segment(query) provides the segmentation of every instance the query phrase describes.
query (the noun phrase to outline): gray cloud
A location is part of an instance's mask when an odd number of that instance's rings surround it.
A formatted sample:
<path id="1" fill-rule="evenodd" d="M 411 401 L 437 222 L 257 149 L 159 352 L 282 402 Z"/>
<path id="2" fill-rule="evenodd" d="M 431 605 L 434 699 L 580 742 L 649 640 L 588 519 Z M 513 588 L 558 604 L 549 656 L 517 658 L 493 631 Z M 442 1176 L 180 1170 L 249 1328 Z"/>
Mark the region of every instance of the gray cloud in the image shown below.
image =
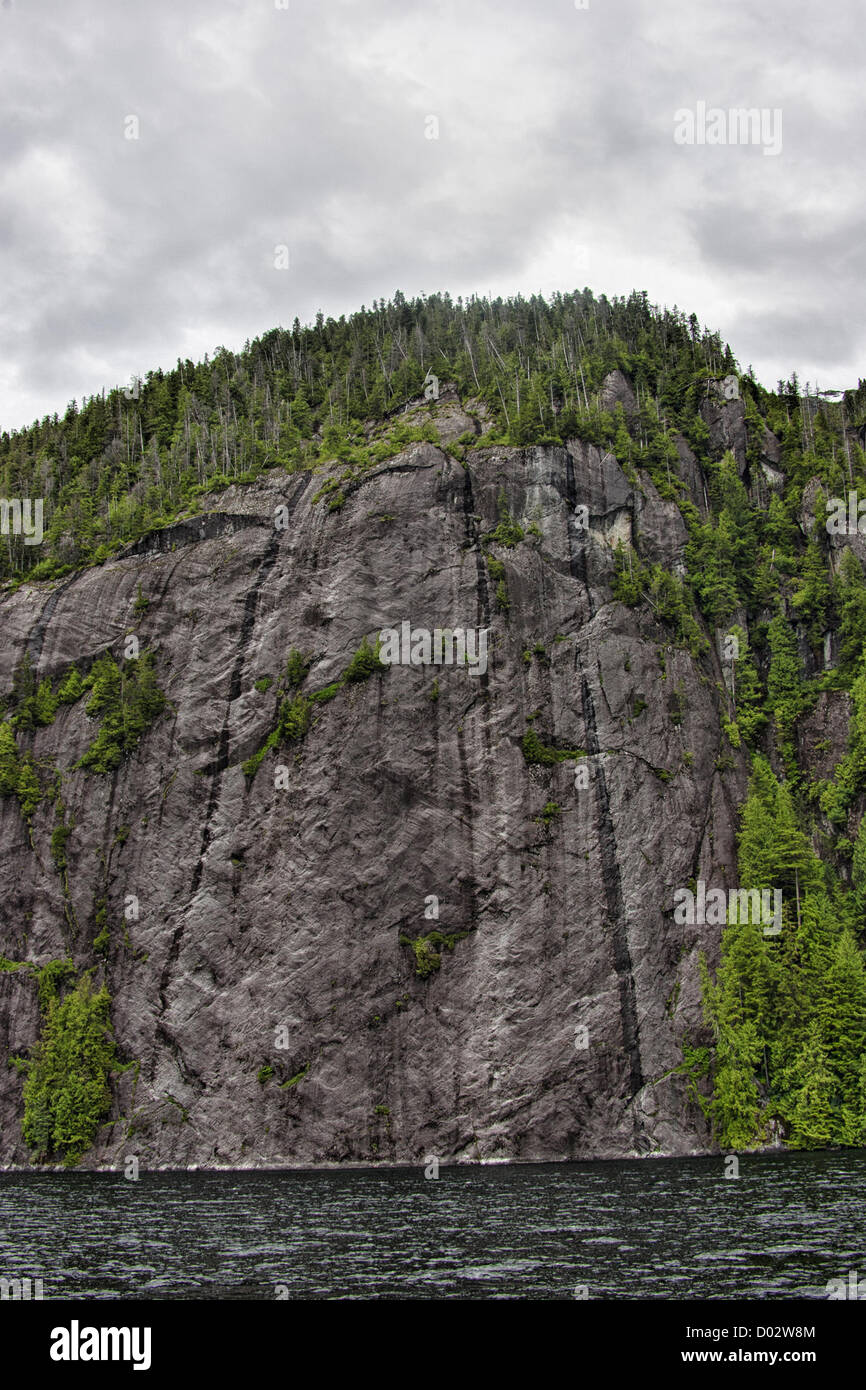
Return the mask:
<path id="1" fill-rule="evenodd" d="M 591 0 L 584 11 L 565 0 L 478 0 L 407 7 L 399 0 L 294 0 L 282 11 L 270 0 L 154 0 L 146 5 L 18 0 L 0 10 L 0 274 L 0 428 L 15 428 L 139 371 L 241 343 L 276 324 L 344 313 L 391 292 L 542 293 L 586 285 L 610 295 L 646 288 L 652 301 L 697 312 L 769 386 L 795 368 L 803 380 L 852 385 L 864 371 L 864 220 L 858 180 L 864 111 L 857 6 L 839 4 L 820 17 L 802 0 L 780 7 L 737 0 L 709 9 L 686 0 Z M 750 146 L 680 146 L 673 141 L 674 111 L 707 106 L 781 108 L 784 146 L 775 159 Z M 289 246 L 289 270 L 274 268 L 275 246 Z M 123 138 L 129 116 L 140 121 L 139 139 Z M 429 116 L 439 120 L 438 140 L 424 138 Z"/>

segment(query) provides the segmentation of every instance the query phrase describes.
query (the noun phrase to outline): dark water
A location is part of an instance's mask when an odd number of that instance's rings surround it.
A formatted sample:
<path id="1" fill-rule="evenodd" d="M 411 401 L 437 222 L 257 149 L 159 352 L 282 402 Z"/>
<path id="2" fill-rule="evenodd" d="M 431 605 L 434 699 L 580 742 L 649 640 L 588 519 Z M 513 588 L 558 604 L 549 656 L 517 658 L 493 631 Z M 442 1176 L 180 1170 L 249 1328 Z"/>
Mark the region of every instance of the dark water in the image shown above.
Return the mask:
<path id="1" fill-rule="evenodd" d="M 425 1180 L 423 1170 L 265 1173 L 143 1173 L 136 1183 L 118 1173 L 0 1174 L 0 1277 L 42 1277 L 45 1299 L 77 1297 L 260 1299 L 289 1298 L 482 1298 L 573 1299 L 577 1285 L 586 1285 L 589 1298 L 827 1298 L 826 1282 L 855 1270 L 866 1279 L 866 1150 L 741 1158 L 739 1179 L 724 1178 L 724 1158 L 442 1169 L 438 1180 Z"/>

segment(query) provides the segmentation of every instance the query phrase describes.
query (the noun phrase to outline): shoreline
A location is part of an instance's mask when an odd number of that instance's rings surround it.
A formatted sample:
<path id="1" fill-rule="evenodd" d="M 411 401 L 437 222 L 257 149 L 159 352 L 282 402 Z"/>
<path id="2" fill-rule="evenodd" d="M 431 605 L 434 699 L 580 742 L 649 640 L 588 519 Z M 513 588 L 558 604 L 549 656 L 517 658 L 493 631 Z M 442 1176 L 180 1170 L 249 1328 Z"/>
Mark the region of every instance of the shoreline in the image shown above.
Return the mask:
<path id="1" fill-rule="evenodd" d="M 774 1155 L 857 1152 L 856 1147 L 835 1145 L 817 1149 L 791 1149 L 778 1145 L 766 1145 L 759 1148 L 740 1151 L 698 1149 L 684 1153 L 659 1152 L 613 1156 L 576 1158 L 502 1159 L 496 1158 L 439 1162 L 439 1171 L 505 1168 L 554 1167 L 695 1160 L 700 1159 L 725 1159 L 735 1154 L 739 1159 Z M 351 1162 L 297 1163 L 162 1164 L 149 1168 L 139 1164 L 139 1176 L 165 1173 L 182 1174 L 285 1173 L 368 1173 L 378 1171 L 393 1173 L 424 1171 L 426 1163 L 367 1162 L 355 1160 Z M 124 1164 L 98 1164 L 69 1166 L 62 1164 L 25 1165 L 17 1164 L 0 1165 L 0 1174 L 124 1174 Z"/>

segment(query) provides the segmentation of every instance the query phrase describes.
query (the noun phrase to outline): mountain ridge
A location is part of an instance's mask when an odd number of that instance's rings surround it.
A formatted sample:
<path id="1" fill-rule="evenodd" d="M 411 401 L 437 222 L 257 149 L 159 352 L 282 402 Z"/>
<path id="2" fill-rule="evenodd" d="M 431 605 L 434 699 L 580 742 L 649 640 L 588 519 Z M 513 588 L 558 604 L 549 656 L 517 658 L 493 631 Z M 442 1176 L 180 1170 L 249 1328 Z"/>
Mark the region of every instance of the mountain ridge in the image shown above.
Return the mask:
<path id="1" fill-rule="evenodd" d="M 154 377 L 130 405 L 140 425 L 141 453 L 120 467 L 124 423 L 89 458 L 49 454 L 54 430 L 73 438 L 85 411 L 0 442 L 6 489 L 25 478 L 24 455 L 59 487 L 47 560 L 7 547 L 0 814 L 10 890 L 0 916 L 0 1047 L 13 1062 L 0 1080 L 0 1163 L 27 1164 L 34 1156 L 104 1167 L 135 1153 L 144 1166 L 539 1160 L 711 1152 L 718 1147 L 861 1142 L 866 1115 L 862 903 L 866 611 L 863 540 L 821 526 L 833 488 L 866 481 L 856 427 L 864 391 L 817 407 L 793 382 L 775 396 L 739 374 L 730 351 L 683 316 L 657 315 L 642 296 L 609 305 L 584 296 L 482 309 L 432 390 L 425 338 L 452 332 L 458 313 L 437 300 L 419 337 L 418 301 L 363 312 L 354 359 L 350 326 L 317 324 L 322 369 L 307 381 L 299 334 L 268 335 L 249 349 L 250 364 L 272 352 L 271 380 L 219 356 L 211 428 L 196 435 L 197 398 Z M 753 924 L 676 923 L 673 894 L 691 885 L 769 888 L 768 873 L 786 902 L 779 942 Z M 488 669 L 377 663 L 377 635 L 402 624 L 488 631 Z M 236 475 L 218 473 L 184 491 L 184 458 L 237 427 Z M 359 400 L 400 385 L 397 412 L 340 417 L 332 387 L 341 372 Z M 107 533 L 79 490 L 87 469 L 121 524 Z M 390 322 L 392 370 L 373 383 L 363 365 L 387 347 L 375 334 Z M 160 490 L 178 493 L 176 515 L 147 514 Z M 301 385 L 279 398 L 273 385 L 295 360 Z M 277 430 L 258 459 L 254 446 L 266 419 Z"/>

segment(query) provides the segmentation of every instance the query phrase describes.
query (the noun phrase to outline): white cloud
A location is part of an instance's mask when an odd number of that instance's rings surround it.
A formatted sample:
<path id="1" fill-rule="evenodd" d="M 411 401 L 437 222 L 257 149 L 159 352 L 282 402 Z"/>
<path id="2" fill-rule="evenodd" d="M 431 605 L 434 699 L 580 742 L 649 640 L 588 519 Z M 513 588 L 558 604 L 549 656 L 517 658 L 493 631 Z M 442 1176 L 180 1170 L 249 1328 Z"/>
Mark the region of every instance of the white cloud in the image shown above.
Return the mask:
<path id="1" fill-rule="evenodd" d="M 769 386 L 792 371 L 849 386 L 864 374 L 864 225 L 858 174 L 864 107 L 856 10 L 828 10 L 817 26 L 804 0 L 776 8 L 735 0 L 709 9 L 686 0 L 593 0 L 581 11 L 566 0 L 488 0 L 409 7 L 397 0 L 293 0 L 285 12 L 265 0 L 150 0 L 149 5 L 119 6 L 106 0 L 69 0 L 63 8 L 19 4 L 0 10 L 0 190 L 4 215 L 0 236 L 0 427 L 15 427 L 140 371 L 231 345 L 320 310 L 337 316 L 392 291 L 521 294 L 589 286 L 608 295 L 646 288 L 651 301 L 696 311 Z M 683 147 L 673 141 L 673 112 L 700 100 L 723 107 L 756 105 L 783 110 L 783 152 L 772 160 L 753 147 Z M 141 120 L 140 140 L 124 140 L 123 121 L 131 113 Z M 290 246 L 290 270 L 273 269 L 273 247 Z M 439 117 L 439 140 L 424 139 L 428 115 Z"/>

